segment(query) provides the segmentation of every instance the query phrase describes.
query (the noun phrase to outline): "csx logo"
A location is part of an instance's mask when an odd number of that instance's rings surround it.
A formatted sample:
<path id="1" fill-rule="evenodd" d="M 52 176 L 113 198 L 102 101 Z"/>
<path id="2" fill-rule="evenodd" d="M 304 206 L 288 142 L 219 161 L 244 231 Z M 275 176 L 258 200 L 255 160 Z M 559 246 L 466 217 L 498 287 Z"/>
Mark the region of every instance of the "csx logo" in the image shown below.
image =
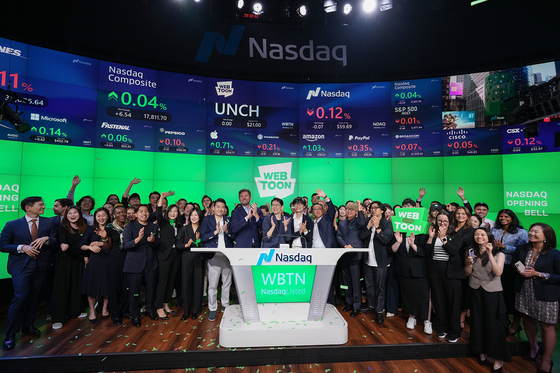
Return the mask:
<path id="1" fill-rule="evenodd" d="M 509 128 L 511 129 L 507 129 L 507 133 L 520 133 L 521 131 L 521 129 L 519 128 Z"/>

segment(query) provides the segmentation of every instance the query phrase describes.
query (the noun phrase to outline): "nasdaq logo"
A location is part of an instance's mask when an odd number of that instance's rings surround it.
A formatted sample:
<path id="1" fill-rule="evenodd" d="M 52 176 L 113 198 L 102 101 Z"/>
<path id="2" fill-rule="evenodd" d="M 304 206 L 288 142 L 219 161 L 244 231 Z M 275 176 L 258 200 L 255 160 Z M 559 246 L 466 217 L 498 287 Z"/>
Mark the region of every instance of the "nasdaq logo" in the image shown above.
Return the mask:
<path id="1" fill-rule="evenodd" d="M 275 259 L 276 262 L 292 262 L 307 263 L 312 264 L 312 255 L 304 255 L 300 253 L 294 254 L 287 254 L 277 253 L 275 257 L 275 249 L 270 249 L 269 253 L 260 253 L 259 260 L 258 258 L 257 266 L 262 265 L 263 261 L 269 263 L 270 263 L 274 257 Z"/>
<path id="2" fill-rule="evenodd" d="M 271 262 L 272 259 L 275 251 L 275 249 L 271 249 L 268 254 L 267 256 L 267 253 L 261 253 L 258 260 L 257 265 L 258 266 L 260 266 L 262 264 L 263 260 L 266 262 Z"/>
<path id="3" fill-rule="evenodd" d="M 214 48 L 215 47 L 218 53 L 226 55 L 235 55 L 241 40 L 245 27 L 246 26 L 233 25 L 227 40 L 223 34 L 216 32 L 207 31 L 204 36 L 196 55 L 195 60 L 197 62 L 207 63 L 208 62 Z"/>
<path id="4" fill-rule="evenodd" d="M 321 87 L 317 87 L 317 89 L 315 90 L 309 90 L 306 100 L 310 100 L 313 97 L 318 97 L 321 89 Z"/>
<path id="5" fill-rule="evenodd" d="M 314 90 L 309 90 L 306 100 L 310 100 L 313 97 L 320 97 L 318 96 L 325 97 L 345 97 L 349 99 L 350 97 L 350 92 L 338 91 L 324 91 L 326 90 L 321 91 L 321 87 L 318 87 Z"/>

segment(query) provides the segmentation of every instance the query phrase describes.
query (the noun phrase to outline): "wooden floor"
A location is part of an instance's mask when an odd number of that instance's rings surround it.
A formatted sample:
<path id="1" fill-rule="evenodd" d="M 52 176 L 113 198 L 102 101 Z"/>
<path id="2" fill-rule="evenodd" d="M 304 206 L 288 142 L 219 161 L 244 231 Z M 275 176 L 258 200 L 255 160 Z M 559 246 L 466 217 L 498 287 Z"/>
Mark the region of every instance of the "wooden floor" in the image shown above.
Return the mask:
<path id="1" fill-rule="evenodd" d="M 101 358 L 113 353 L 158 352 L 217 350 L 229 350 L 219 345 L 219 323 L 223 314 L 219 312 L 216 320 L 212 322 L 207 319 L 207 310 L 196 320 L 181 321 L 182 307 L 166 321 L 153 321 L 144 316 L 141 328 L 134 328 L 126 318 L 122 326 L 114 326 L 110 319 L 103 320 L 99 314 L 97 324 L 89 323 L 88 319 L 74 319 L 65 324 L 62 329 L 53 330 L 46 315 L 39 316 L 36 324 L 43 333 L 40 338 L 19 335 L 15 350 L 10 351 L 0 351 L 0 358 L 41 356 L 50 355 L 83 355 L 98 354 Z M 474 358 L 457 358 L 451 359 L 400 360 L 370 362 L 303 364 L 260 366 L 189 368 L 178 370 L 161 370 L 167 372 L 189 371 L 196 372 L 254 372 L 261 373 L 276 372 L 367 372 L 371 371 L 394 372 L 489 372 L 490 366 L 480 366 Z M 423 326 L 419 325 L 413 330 L 405 329 L 406 317 L 401 314 L 387 319 L 384 324 L 377 324 L 373 319 L 373 314 L 361 314 L 354 319 L 343 313 L 349 325 L 349 339 L 345 346 L 400 344 L 418 343 L 425 344 L 448 344 L 433 335 L 423 334 Z M 519 357 L 514 357 L 512 363 L 507 363 L 504 372 L 536 372 L 537 366 Z M 467 323 L 459 342 L 468 342 L 469 323 Z M 5 329 L 6 312 L 1 309 L 0 332 Z M 560 367 L 559 348 L 557 347 L 554 357 L 555 364 Z M 253 348 L 252 350 L 270 350 L 270 348 Z M 517 337 L 510 337 L 510 341 L 515 341 Z M 520 338 L 525 338 L 523 331 Z"/>

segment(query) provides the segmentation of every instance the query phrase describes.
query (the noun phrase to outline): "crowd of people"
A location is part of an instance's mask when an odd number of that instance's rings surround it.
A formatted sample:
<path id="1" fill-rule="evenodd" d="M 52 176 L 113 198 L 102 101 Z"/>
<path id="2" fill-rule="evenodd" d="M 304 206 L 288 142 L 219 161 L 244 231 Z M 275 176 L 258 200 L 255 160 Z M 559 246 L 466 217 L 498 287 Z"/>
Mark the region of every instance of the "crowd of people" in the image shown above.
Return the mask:
<path id="1" fill-rule="evenodd" d="M 123 317 L 130 318 L 133 326 L 140 327 L 143 315 L 155 320 L 166 320 L 183 306 L 182 320 L 198 318 L 207 301 L 210 322 L 235 299 L 231 288 L 233 277 L 231 266 L 225 255 L 212 249 L 263 247 L 274 248 L 286 243 L 292 248 L 365 248 L 366 252 L 348 252 L 339 260 L 327 302 L 341 306 L 353 318 L 364 312 L 374 313 L 376 322 L 381 323 L 401 310 L 408 318 L 405 327 L 413 330 L 420 319 L 425 333 L 453 343 L 458 341 L 466 321 L 470 322 L 470 343 L 481 365 L 491 361 L 491 371 L 502 371 L 503 362 L 511 359 L 506 342 L 507 336 L 525 329 L 531 348 L 528 359 L 541 362 L 537 372 L 549 372 L 552 368 L 551 356 L 556 342 L 555 325 L 558 321 L 560 292 L 560 253 L 556 248 L 556 234 L 546 223 L 533 223 L 527 231 L 509 208 L 500 210 L 495 221 L 488 219 L 488 205 L 482 201 L 471 207 L 462 188 L 456 192 L 464 204 L 432 202 L 427 206 L 429 227 L 427 233 L 417 234 L 395 231 L 392 222 L 396 209 L 421 207 L 426 190 L 422 187 L 416 200 L 408 198 L 394 206 L 369 198 L 347 202 L 336 207 L 324 190 L 318 189 L 310 197 L 295 197 L 287 207 L 281 198 L 273 198 L 270 203 L 258 207 L 247 188 L 240 190 L 236 204 L 228 205 L 224 199 L 204 195 L 200 205 L 184 198 L 176 199 L 174 191 L 149 193 L 147 204 L 142 204 L 140 195 L 130 192 L 140 179 L 133 179 L 121 198 L 115 194 L 109 195 L 102 207 L 95 209 L 96 201 L 92 196 L 83 196 L 75 203 L 74 196 L 81 179 L 75 176 L 67 198 L 56 199 L 53 209 L 56 217 L 44 218 L 45 203 L 41 197 L 27 197 L 20 202 L 25 217 L 6 223 L 0 236 L 0 250 L 8 254 L 8 271 L 13 278 L 14 296 L 9 309 L 4 350 L 14 349 L 17 332 L 37 336 L 41 333 L 34 325 L 39 295 L 46 290 L 53 329 L 60 329 L 70 318 L 85 317 L 95 324 L 100 310 L 102 318 L 111 318 L 114 325 L 121 325 Z M 537 336 L 539 324 L 542 331 L 542 344 L 539 351 Z M 207 248 L 203 252 L 190 250 L 199 247 Z M 87 296 L 87 307 L 81 301 Z"/>

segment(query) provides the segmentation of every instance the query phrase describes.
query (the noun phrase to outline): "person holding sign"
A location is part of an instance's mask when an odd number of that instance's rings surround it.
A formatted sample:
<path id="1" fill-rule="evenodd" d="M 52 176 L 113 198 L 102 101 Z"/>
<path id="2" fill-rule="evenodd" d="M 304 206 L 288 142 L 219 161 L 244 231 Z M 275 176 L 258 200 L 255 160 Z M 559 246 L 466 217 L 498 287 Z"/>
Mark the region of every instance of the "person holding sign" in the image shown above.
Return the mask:
<path id="1" fill-rule="evenodd" d="M 428 258 L 428 272 L 431 282 L 435 314 L 434 323 L 438 337 L 452 343 L 456 343 L 461 335 L 460 319 L 461 313 L 461 280 L 466 278 L 463 261 L 459 254 L 462 243 L 461 237 L 456 235 L 451 215 L 443 210 L 436 219 L 437 228 L 433 226 L 429 227 L 428 239 L 426 245 L 426 254 Z"/>
<path id="2" fill-rule="evenodd" d="M 505 256 L 494 243 L 494 237 L 488 228 L 477 228 L 474 233 L 473 249 L 469 253 L 465 261 L 465 273 L 469 278 L 471 317 L 470 347 L 479 354 L 479 363 L 483 364 L 489 356 L 495 360 L 491 372 L 502 372 L 503 362 L 512 360 L 507 345 L 507 310 L 503 296 L 502 286 L 500 278 L 503 272 Z"/>
<path id="3" fill-rule="evenodd" d="M 407 329 L 414 329 L 417 322 L 416 317 L 424 321 L 424 332 L 431 335 L 433 331 L 430 319 L 431 308 L 429 295 L 430 289 L 426 273 L 425 245 L 427 240 L 427 234 L 422 234 L 416 235 L 412 232 L 408 237 L 406 232 L 401 232 L 397 231 L 394 234 L 395 242 L 390 249 L 396 254 L 394 260 L 394 268 L 399 280 L 401 295 L 402 311 L 409 314 L 409 318 L 406 324 Z"/>
<path id="4" fill-rule="evenodd" d="M 372 215 L 368 221 L 360 231 L 360 238 L 365 243 L 367 242 L 369 250 L 365 255 L 363 269 L 366 286 L 366 307 L 361 309 L 363 312 L 375 312 L 377 315 L 376 320 L 379 324 L 384 322 L 383 311 L 386 295 L 386 285 L 388 268 L 393 261 L 393 253 L 390 249 L 389 245 L 393 237 L 393 229 L 391 223 L 384 219 L 385 208 L 383 205 L 372 202 L 370 209 Z"/>

